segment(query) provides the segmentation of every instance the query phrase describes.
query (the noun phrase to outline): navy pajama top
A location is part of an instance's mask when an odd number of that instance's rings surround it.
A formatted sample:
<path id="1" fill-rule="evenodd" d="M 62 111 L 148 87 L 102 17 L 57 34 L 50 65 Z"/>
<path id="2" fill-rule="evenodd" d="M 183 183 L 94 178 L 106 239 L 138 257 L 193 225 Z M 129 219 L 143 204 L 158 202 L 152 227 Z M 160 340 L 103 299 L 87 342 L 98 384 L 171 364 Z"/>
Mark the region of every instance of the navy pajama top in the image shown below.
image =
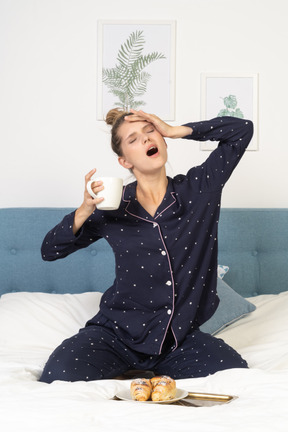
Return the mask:
<path id="1" fill-rule="evenodd" d="M 218 147 L 214 150 L 203 164 L 190 169 L 186 175 L 179 175 L 168 179 L 167 193 L 153 218 L 136 200 L 136 182 L 129 184 L 123 188 L 123 195 L 119 209 L 114 211 L 104 211 L 96 210 L 86 221 L 75 237 L 72 231 L 74 212 L 66 216 L 63 221 L 47 234 L 42 244 L 42 258 L 50 261 L 65 257 L 69 254 L 87 246 L 101 238 L 105 238 L 111 246 L 115 255 L 116 277 L 112 286 L 103 294 L 99 311 L 95 317 L 88 321 L 87 325 L 103 325 L 113 329 L 117 336 L 128 346 L 137 351 L 152 355 L 160 354 L 169 327 L 174 338 L 174 350 L 185 339 L 186 334 L 209 319 L 215 311 L 219 302 L 216 290 L 217 276 L 217 232 L 222 188 L 241 158 L 253 135 L 253 125 L 251 121 L 228 117 L 221 117 L 207 121 L 185 124 L 193 129 L 193 133 L 184 138 L 200 141 L 212 140 L 219 141 Z"/>

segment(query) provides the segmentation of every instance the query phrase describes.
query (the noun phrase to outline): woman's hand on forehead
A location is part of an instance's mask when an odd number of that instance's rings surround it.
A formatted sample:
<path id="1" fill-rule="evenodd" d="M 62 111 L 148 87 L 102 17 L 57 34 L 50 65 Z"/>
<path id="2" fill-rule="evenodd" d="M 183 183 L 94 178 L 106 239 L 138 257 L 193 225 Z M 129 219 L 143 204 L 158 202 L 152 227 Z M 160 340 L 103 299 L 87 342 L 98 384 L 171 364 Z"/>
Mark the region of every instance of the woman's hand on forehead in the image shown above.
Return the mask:
<path id="1" fill-rule="evenodd" d="M 129 111 L 134 115 L 129 115 L 125 117 L 125 120 L 132 123 L 132 122 L 143 121 L 150 123 L 154 126 L 163 137 L 172 137 L 172 133 L 173 127 L 169 125 L 162 120 L 157 116 L 153 114 L 149 114 L 141 110 L 137 111 L 132 109 Z"/>
<path id="2" fill-rule="evenodd" d="M 166 123 L 154 114 L 149 114 L 141 110 L 136 111 L 132 109 L 130 111 L 133 115 L 127 115 L 125 118 L 126 121 L 131 122 L 144 121 L 152 124 L 163 137 L 174 138 L 181 138 L 191 134 L 193 132 L 192 128 L 185 126 L 171 126 Z"/>

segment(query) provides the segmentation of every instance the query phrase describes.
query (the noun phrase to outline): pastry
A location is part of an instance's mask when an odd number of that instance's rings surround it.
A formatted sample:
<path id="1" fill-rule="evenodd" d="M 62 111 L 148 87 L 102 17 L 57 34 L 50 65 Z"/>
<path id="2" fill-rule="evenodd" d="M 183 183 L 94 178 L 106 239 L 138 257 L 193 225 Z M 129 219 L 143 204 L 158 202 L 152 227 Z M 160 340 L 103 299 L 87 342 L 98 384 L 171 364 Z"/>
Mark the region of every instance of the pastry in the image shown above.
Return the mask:
<path id="1" fill-rule="evenodd" d="M 174 399 L 176 396 L 176 384 L 175 380 L 168 376 L 156 376 L 151 379 L 152 390 L 151 397 L 152 401 L 164 401 Z"/>
<path id="2" fill-rule="evenodd" d="M 150 399 L 152 389 L 152 385 L 149 379 L 143 378 L 137 378 L 132 381 L 131 384 L 130 388 L 131 394 L 132 399 L 138 401 L 146 401 Z"/>

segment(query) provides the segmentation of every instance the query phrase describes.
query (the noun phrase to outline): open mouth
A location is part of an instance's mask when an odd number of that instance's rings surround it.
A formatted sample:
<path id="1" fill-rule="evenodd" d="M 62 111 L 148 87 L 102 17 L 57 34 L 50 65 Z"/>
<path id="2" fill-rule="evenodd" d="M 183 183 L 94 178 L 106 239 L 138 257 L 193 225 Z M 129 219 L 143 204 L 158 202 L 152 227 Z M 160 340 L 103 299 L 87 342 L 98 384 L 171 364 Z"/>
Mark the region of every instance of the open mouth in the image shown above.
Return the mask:
<path id="1" fill-rule="evenodd" d="M 148 157 L 150 157 L 158 153 L 158 148 L 155 146 L 151 146 L 148 150 L 146 154 L 147 154 Z"/>

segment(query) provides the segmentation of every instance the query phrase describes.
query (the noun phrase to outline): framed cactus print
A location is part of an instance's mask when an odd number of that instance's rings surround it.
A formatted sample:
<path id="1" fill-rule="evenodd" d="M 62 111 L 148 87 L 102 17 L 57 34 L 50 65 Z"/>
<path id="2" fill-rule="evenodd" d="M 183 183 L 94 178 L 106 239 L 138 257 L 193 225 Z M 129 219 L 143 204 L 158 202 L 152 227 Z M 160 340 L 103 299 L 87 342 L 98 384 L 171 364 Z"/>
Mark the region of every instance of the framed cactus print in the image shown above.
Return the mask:
<path id="1" fill-rule="evenodd" d="M 97 78 L 97 120 L 103 120 L 110 108 L 117 107 L 128 110 L 132 108 L 154 113 L 164 120 L 174 120 L 175 114 L 175 21 L 98 21 L 98 55 Z"/>
<path id="2" fill-rule="evenodd" d="M 246 150 L 258 150 L 257 124 L 258 122 L 258 74 L 227 74 L 223 73 L 213 74 L 203 73 L 201 76 L 201 117 L 203 120 L 223 116 L 230 116 L 249 119 L 253 121 L 254 125 L 254 132 L 253 139 Z M 213 150 L 217 144 L 210 142 L 204 142 L 200 144 L 200 150 Z"/>

